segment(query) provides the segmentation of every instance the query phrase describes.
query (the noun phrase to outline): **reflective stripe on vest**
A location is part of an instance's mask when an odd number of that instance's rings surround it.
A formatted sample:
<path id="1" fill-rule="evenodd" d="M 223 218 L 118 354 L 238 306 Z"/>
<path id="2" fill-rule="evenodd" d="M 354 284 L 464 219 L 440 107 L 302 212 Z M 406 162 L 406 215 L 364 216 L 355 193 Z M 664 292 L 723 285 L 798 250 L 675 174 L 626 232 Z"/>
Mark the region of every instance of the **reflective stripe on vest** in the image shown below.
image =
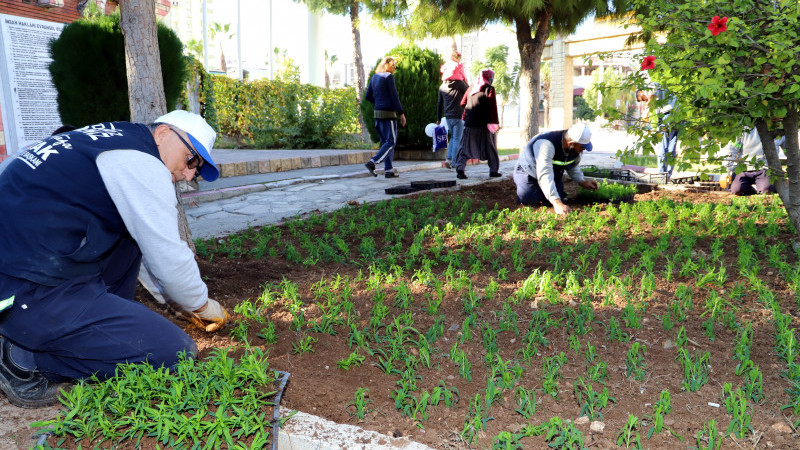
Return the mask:
<path id="1" fill-rule="evenodd" d="M 11 296 L 10 298 L 4 300 L 0 300 L 0 311 L 2 311 L 6 309 L 11 307 L 13 304 L 15 296 Z"/>
<path id="2" fill-rule="evenodd" d="M 558 165 L 565 166 L 571 164 L 576 160 L 574 158 L 573 160 L 564 162 L 555 160 L 553 162 L 554 165 Z"/>

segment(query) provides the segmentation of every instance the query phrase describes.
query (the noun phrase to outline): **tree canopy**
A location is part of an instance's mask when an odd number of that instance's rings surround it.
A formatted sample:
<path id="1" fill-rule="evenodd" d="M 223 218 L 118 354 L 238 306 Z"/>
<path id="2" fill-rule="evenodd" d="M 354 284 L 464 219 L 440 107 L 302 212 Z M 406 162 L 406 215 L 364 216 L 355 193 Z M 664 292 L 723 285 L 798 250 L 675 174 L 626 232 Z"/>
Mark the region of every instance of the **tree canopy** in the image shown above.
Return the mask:
<path id="1" fill-rule="evenodd" d="M 714 159 L 720 147 L 754 127 L 758 129 L 771 176 L 795 228 L 800 232 L 800 156 L 798 152 L 798 109 L 800 105 L 800 49 L 797 45 L 800 5 L 797 0 L 633 0 L 637 11 L 636 19 L 647 41 L 642 57 L 642 70 L 630 80 L 631 87 L 652 89 L 654 81 L 676 96 L 677 106 L 664 122 L 679 126 L 683 158 L 693 160 L 703 158 Z M 658 129 L 647 130 L 643 127 L 631 127 L 629 131 L 642 137 L 642 144 L 658 141 Z M 783 167 L 772 138 L 783 133 L 786 137 L 784 148 L 788 163 Z"/>
<path id="2" fill-rule="evenodd" d="M 520 55 L 520 74 L 519 78 L 521 123 L 520 146 L 538 132 L 538 111 L 540 83 L 540 64 L 546 41 L 552 33 L 568 33 L 574 31 L 581 22 L 593 15 L 598 17 L 620 14 L 629 10 L 630 0 L 431 0 L 426 2 L 408 1 L 375 0 L 370 3 L 374 14 L 395 25 L 387 28 L 405 37 L 416 39 L 427 37 L 441 37 L 462 34 L 478 29 L 490 23 L 505 23 L 514 26 Z"/>

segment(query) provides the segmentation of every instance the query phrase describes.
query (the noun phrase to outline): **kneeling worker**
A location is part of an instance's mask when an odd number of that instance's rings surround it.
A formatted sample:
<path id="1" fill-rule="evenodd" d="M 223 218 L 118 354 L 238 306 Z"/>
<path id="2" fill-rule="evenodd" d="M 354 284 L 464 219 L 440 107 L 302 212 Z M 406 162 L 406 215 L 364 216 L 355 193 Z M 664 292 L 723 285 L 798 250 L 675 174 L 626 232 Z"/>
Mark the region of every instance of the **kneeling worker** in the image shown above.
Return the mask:
<path id="1" fill-rule="evenodd" d="M 0 211 L 4 211 L 0 226 L 0 389 L 15 406 L 34 408 L 56 403 L 60 383 L 93 376 L 104 379 L 114 375 L 117 364 L 129 362 L 171 367 L 179 360 L 179 353 L 196 354 L 197 346 L 183 330 L 159 314 L 133 300 L 138 275 L 159 301 L 170 301 L 183 311 L 191 322 L 211 332 L 224 326 L 230 315 L 216 300 L 210 299 L 193 254 L 179 236 L 177 202 L 173 182 L 192 179 L 197 171 L 210 182 L 220 175 L 210 155 L 217 133 L 198 115 L 176 110 L 148 125 L 125 122 L 101 123 L 50 137 L 21 150 L 0 172 Z"/>
<path id="2" fill-rule="evenodd" d="M 585 180 L 579 167 L 581 151 L 592 151 L 591 130 L 585 124 L 575 124 L 567 130 L 563 130 L 541 133 L 535 136 L 521 152 L 513 175 L 517 190 L 517 198 L 520 203 L 527 206 L 552 205 L 557 214 L 564 215 L 572 211 L 563 201 L 566 196 L 563 187 L 563 175 L 566 170 L 573 180 L 586 189 L 598 189 L 597 183 L 592 180 Z"/>

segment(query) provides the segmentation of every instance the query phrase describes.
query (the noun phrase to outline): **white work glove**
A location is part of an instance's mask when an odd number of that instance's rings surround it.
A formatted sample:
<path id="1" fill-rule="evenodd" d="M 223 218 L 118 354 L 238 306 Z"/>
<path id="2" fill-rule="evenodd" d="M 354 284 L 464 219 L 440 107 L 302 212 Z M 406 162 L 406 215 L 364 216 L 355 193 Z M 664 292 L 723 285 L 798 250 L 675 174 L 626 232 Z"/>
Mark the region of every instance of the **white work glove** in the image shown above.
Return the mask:
<path id="1" fill-rule="evenodd" d="M 213 332 L 221 330 L 230 318 L 229 313 L 215 300 L 209 298 L 205 306 L 192 312 L 187 311 L 188 319 L 194 326 L 203 329 L 207 332 Z"/>

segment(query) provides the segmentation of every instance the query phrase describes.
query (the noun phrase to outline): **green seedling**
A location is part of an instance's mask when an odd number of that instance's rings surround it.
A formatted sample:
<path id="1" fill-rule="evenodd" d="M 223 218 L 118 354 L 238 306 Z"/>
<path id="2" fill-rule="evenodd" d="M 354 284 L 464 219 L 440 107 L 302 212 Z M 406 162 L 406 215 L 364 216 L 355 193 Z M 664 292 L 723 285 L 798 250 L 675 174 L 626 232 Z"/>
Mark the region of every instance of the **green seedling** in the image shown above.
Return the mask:
<path id="1" fill-rule="evenodd" d="M 32 427 L 45 427 L 59 438 L 71 437 L 77 441 L 77 447 L 112 448 L 127 440 L 133 447 L 147 436 L 154 439 L 155 445 L 164 448 L 230 448 L 247 443 L 265 443 L 269 441 L 271 422 L 264 411 L 271 410 L 277 372 L 269 369 L 267 355 L 259 348 L 245 347 L 239 362 L 228 357 L 228 349 L 217 349 L 205 360 L 181 357 L 172 369 L 156 368 L 146 364 L 120 364 L 113 377 L 102 382 L 96 378 L 81 380 L 69 391 L 62 391 L 60 399 L 65 411 L 52 420 L 33 423 Z"/>
<path id="2" fill-rule="evenodd" d="M 350 323 L 350 332 L 348 336 L 348 347 L 351 348 L 355 347 L 360 348 L 368 348 L 367 339 L 367 335 L 359 329 L 355 323 Z"/>
<path id="3" fill-rule="evenodd" d="M 292 344 L 293 353 L 298 354 L 313 352 L 313 345 L 319 340 L 311 336 L 305 336 L 299 341 Z"/>
<path id="4" fill-rule="evenodd" d="M 428 342 L 433 343 L 437 341 L 440 337 L 444 335 L 445 323 L 445 316 L 442 315 L 437 318 L 425 334 L 425 336 Z"/>
<path id="5" fill-rule="evenodd" d="M 634 415 L 630 414 L 626 423 L 618 434 L 616 444 L 628 448 L 642 449 L 641 438 L 638 431 L 638 425 L 639 419 Z"/>
<path id="6" fill-rule="evenodd" d="M 688 340 L 687 334 L 686 330 L 684 326 L 681 326 L 677 333 L 675 343 L 676 347 L 680 349 L 681 348 L 685 345 Z"/>
<path id="7" fill-rule="evenodd" d="M 734 392 L 730 383 L 725 383 L 723 389 L 724 404 L 732 419 L 726 431 L 726 435 L 733 433 L 737 438 L 742 439 L 749 432 L 754 432 L 751 423 L 751 417 L 747 410 L 747 395 L 738 387 Z"/>
<path id="8" fill-rule="evenodd" d="M 461 331 L 461 335 L 459 341 L 461 343 L 468 342 L 472 340 L 472 328 L 475 324 L 476 317 L 475 314 L 472 314 L 467 316 L 464 320 L 462 324 Z"/>
<path id="9" fill-rule="evenodd" d="M 574 394 L 581 409 L 580 415 L 586 416 L 591 420 L 602 420 L 603 416 L 601 410 L 606 407 L 609 401 L 616 403 L 616 399 L 610 396 L 608 388 L 604 387 L 602 392 L 595 391 L 590 383 L 586 383 L 582 377 L 578 377 L 574 383 Z"/>
<path id="10" fill-rule="evenodd" d="M 438 386 L 433 389 L 430 398 L 430 404 L 436 406 L 443 400 L 446 407 L 454 407 L 456 403 L 458 403 L 460 397 L 459 390 L 455 387 L 448 388 L 443 380 L 441 380 Z"/>
<path id="11" fill-rule="evenodd" d="M 450 353 L 450 357 L 453 362 L 459 369 L 459 375 L 468 381 L 472 381 L 471 364 L 465 352 L 457 347 L 457 344 L 454 344 L 451 348 Z"/>
<path id="12" fill-rule="evenodd" d="M 235 325 L 230 329 L 229 336 L 236 341 L 245 343 L 248 342 L 247 337 L 250 325 L 249 322 L 241 321 L 237 321 Z"/>
<path id="13" fill-rule="evenodd" d="M 609 339 L 618 341 L 623 342 L 627 342 L 629 339 L 629 335 L 621 330 L 619 322 L 615 317 L 611 317 L 608 324 L 606 328 L 606 333 Z"/>
<path id="14" fill-rule="evenodd" d="M 629 304 L 623 308 L 621 316 L 622 319 L 625 323 L 628 328 L 638 329 L 641 328 L 641 319 L 638 312 L 634 306 Z"/>
<path id="15" fill-rule="evenodd" d="M 591 344 L 591 343 L 587 341 L 586 346 L 585 355 L 586 361 L 589 365 L 590 364 L 596 360 L 597 356 L 596 347 Z"/>
<path id="16" fill-rule="evenodd" d="M 469 408 L 463 429 L 462 428 L 461 436 L 465 441 L 471 444 L 474 442 L 479 431 L 485 431 L 487 422 L 494 419 L 494 418 L 487 415 L 488 411 L 488 405 L 484 410 L 484 403 L 479 392 L 470 402 Z"/>
<path id="17" fill-rule="evenodd" d="M 742 365 L 742 371 L 745 375 L 743 382 L 744 382 L 743 389 L 747 397 L 757 403 L 764 400 L 763 387 L 763 376 L 759 367 L 754 364 L 752 360 L 748 360 Z M 737 375 L 741 375 L 738 372 Z"/>
<path id="18" fill-rule="evenodd" d="M 360 367 L 365 360 L 365 356 L 361 355 L 357 349 L 346 358 L 338 361 L 337 366 L 341 369 L 348 370 L 352 367 Z"/>
<path id="19" fill-rule="evenodd" d="M 662 324 L 665 331 L 669 331 L 670 330 L 674 327 L 674 323 L 672 319 L 672 316 L 670 312 L 666 312 L 661 316 L 662 320 Z"/>
<path id="20" fill-rule="evenodd" d="M 519 442 L 522 437 L 524 437 L 524 434 L 518 433 L 512 433 L 507 431 L 503 431 L 493 438 L 492 443 L 492 450 L 516 450 L 522 448 Z"/>
<path id="21" fill-rule="evenodd" d="M 587 374 L 590 380 L 604 384 L 607 377 L 608 377 L 607 364 L 601 361 L 596 364 L 588 366 L 587 370 Z"/>
<path id="22" fill-rule="evenodd" d="M 501 314 L 501 318 L 499 322 L 499 331 L 514 331 L 515 335 L 519 336 L 519 329 L 517 325 L 518 319 L 517 313 L 512 309 L 511 304 L 506 303 Z"/>
<path id="23" fill-rule="evenodd" d="M 692 356 L 683 348 L 679 348 L 677 359 L 681 364 L 684 370 L 683 388 L 690 392 L 694 392 L 698 390 L 708 382 L 710 371 L 709 362 L 711 353 L 707 352 Z"/>
<path id="24" fill-rule="evenodd" d="M 373 402 L 369 397 L 369 388 L 358 388 L 354 395 L 354 401 L 348 404 L 346 408 L 347 412 L 352 416 L 357 417 L 359 421 L 363 421 L 368 413 L 374 411 L 374 409 L 367 409 L 368 405 Z M 350 411 L 354 409 L 354 413 Z"/>
<path id="25" fill-rule="evenodd" d="M 267 345 L 271 345 L 278 342 L 278 336 L 276 332 L 274 323 L 270 322 L 265 325 L 256 336 L 264 340 Z"/>
<path id="26" fill-rule="evenodd" d="M 545 441 L 549 442 L 548 447 L 556 449 L 586 450 L 584 445 L 585 437 L 581 431 L 577 429 L 571 421 L 564 421 L 559 417 L 554 417 L 540 427 L 527 429 L 526 432 L 532 435 L 539 435 L 545 432 Z"/>
<path id="27" fill-rule="evenodd" d="M 535 389 L 526 389 L 519 385 L 515 390 L 518 408 L 514 410 L 522 415 L 526 419 L 532 418 L 536 411 L 536 400 Z"/>
<path id="28" fill-rule="evenodd" d="M 646 346 L 642 345 L 638 342 L 634 342 L 626 355 L 626 374 L 628 377 L 632 377 L 638 381 L 644 381 L 646 378 L 646 364 L 644 359 L 646 351 Z"/>
<path id="29" fill-rule="evenodd" d="M 524 371 L 522 367 L 517 364 L 511 365 L 511 361 L 504 361 L 499 355 L 495 355 L 491 368 L 490 379 L 496 380 L 498 386 L 503 389 L 512 389 L 514 385 L 521 377 Z"/>
<path id="30" fill-rule="evenodd" d="M 722 437 L 719 436 L 715 420 L 712 419 L 705 425 L 703 430 L 699 431 L 696 438 L 697 447 L 691 449 L 695 450 L 717 450 L 721 447 L 722 441 Z"/>
<path id="31" fill-rule="evenodd" d="M 662 432 L 662 430 L 666 428 L 673 436 L 677 437 L 682 441 L 682 437 L 669 428 L 664 426 L 664 417 L 672 411 L 671 404 L 671 397 L 668 389 L 661 392 L 659 400 L 653 405 L 653 411 L 652 415 L 647 417 L 648 421 L 652 423 L 652 425 L 648 431 L 647 435 L 647 439 L 651 438 L 653 434 Z"/>
<path id="32" fill-rule="evenodd" d="M 580 340 L 577 335 L 570 335 L 569 349 L 573 350 L 576 354 L 579 354 L 581 349 L 581 344 Z"/>
<path id="33" fill-rule="evenodd" d="M 544 393 L 552 396 L 556 398 L 558 394 L 558 386 L 559 370 L 567 361 L 565 354 L 562 351 L 560 354 L 549 358 L 543 358 L 543 382 L 542 380 Z"/>
<path id="34" fill-rule="evenodd" d="M 743 364 L 750 359 L 750 348 L 752 341 L 752 323 L 748 322 L 744 327 L 740 328 L 737 334 L 736 343 L 733 352 L 733 359 L 739 361 L 739 363 L 736 368 L 736 375 L 740 375 L 744 372 Z"/>

